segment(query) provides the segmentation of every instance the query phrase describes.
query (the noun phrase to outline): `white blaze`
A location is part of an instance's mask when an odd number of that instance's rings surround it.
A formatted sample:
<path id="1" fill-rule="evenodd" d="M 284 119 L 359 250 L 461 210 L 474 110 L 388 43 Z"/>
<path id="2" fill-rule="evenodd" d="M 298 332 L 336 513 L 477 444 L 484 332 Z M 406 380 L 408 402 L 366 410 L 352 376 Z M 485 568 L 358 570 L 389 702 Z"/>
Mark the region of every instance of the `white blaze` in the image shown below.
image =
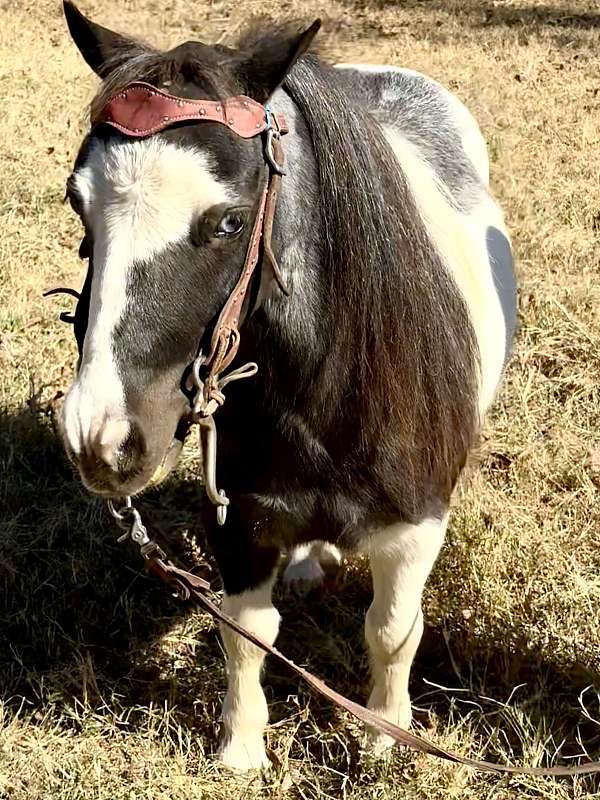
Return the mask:
<path id="1" fill-rule="evenodd" d="M 209 157 L 197 150 L 185 149 L 156 138 L 134 141 L 95 142 L 84 164 L 74 175 L 75 186 L 83 201 L 83 215 L 93 242 L 94 275 L 91 290 L 89 321 L 79 373 L 66 398 L 63 413 L 64 430 L 71 448 L 76 454 L 99 434 L 103 451 L 109 454 L 122 442 L 128 432 L 124 392 L 115 361 L 113 349 L 113 334 L 123 315 L 127 300 L 128 275 L 134 262 L 148 260 L 189 236 L 193 220 L 214 205 L 225 202 L 232 196 L 227 187 L 215 179 Z"/>

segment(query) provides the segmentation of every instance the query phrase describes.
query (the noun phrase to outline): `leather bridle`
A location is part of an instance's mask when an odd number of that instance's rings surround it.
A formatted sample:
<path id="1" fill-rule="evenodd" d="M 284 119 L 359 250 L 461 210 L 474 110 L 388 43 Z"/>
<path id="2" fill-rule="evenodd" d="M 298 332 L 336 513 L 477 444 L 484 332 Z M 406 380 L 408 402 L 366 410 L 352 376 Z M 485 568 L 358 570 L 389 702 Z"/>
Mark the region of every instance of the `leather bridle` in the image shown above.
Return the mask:
<path id="1" fill-rule="evenodd" d="M 274 281 L 284 294 L 288 294 L 272 249 L 271 239 L 277 200 L 284 171 L 284 154 L 280 139 L 288 130 L 285 119 L 249 97 L 237 96 L 220 101 L 192 100 L 169 94 L 144 82 L 132 82 L 115 95 L 92 117 L 92 129 L 102 123 L 112 126 L 127 136 L 137 138 L 147 137 L 178 124 L 190 121 L 207 121 L 221 123 L 243 139 L 263 136 L 264 176 L 262 180 L 257 210 L 242 270 L 237 282 L 220 313 L 212 333 L 209 352 L 206 356 L 200 351 L 192 366 L 190 388 L 195 390 L 189 421 L 199 424 L 205 488 L 208 497 L 217 507 L 217 521 L 224 525 L 229 498 L 216 487 L 216 428 L 213 415 L 225 401 L 223 390 L 228 383 L 254 375 L 259 367 L 253 362 L 224 374 L 238 352 L 243 313 L 250 303 L 251 286 L 260 260 L 262 242 L 262 267 L 257 299 L 262 299 Z"/>

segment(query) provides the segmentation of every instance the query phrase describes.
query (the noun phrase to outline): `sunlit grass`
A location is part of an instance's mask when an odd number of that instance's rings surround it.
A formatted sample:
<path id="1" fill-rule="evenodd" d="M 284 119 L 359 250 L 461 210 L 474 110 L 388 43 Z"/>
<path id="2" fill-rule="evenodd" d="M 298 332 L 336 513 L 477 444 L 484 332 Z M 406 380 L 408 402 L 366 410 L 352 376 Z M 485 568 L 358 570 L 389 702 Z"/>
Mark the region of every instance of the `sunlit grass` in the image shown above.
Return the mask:
<path id="1" fill-rule="evenodd" d="M 551 3 L 432 0 L 426 2 L 307 0 L 302 8 L 283 2 L 107 2 L 84 4 L 99 21 L 167 45 L 189 38 L 232 38 L 248 12 L 293 13 L 326 17 L 325 43 L 333 59 L 402 64 L 429 73 L 454 89 L 479 119 L 491 149 L 493 189 L 505 207 L 517 254 L 520 284 L 520 331 L 505 386 L 455 503 L 448 541 L 426 591 L 425 611 L 429 624 L 411 682 L 417 730 L 469 756 L 536 765 L 600 755 L 600 503 L 600 279 L 600 186 L 597 10 L 592 2 Z M 267 745 L 274 764 L 270 774 L 240 778 L 223 771 L 213 760 L 225 676 L 221 646 L 212 620 L 175 600 L 141 570 L 135 554 L 120 544 L 102 504 L 86 495 L 64 459 L 54 420 L 76 358 L 71 330 L 57 321 L 59 311 L 71 307 L 68 298 L 40 298 L 52 285 L 80 285 L 84 275 L 77 257 L 78 223 L 62 201 L 64 184 L 86 123 L 84 109 L 95 82 L 67 37 L 58 2 L 28 2 L 0 9 L 0 87 L 7 98 L 0 127 L 0 649 L 0 798 L 75 800 L 293 798 L 458 800 L 581 800 L 600 796 L 598 780 L 496 778 L 398 750 L 389 762 L 374 763 L 361 756 L 361 729 L 269 661 L 265 680 L 272 713 Z M 278 590 L 277 601 L 284 620 L 279 644 L 284 651 L 354 699 L 365 700 L 369 680 L 361 630 L 370 592 L 366 566 L 361 562 L 346 566 L 335 592 L 298 604 Z M 191 441 L 175 477 L 144 500 L 144 511 L 167 547 L 186 564 L 198 564 L 207 554 L 198 519 L 197 452 Z"/>

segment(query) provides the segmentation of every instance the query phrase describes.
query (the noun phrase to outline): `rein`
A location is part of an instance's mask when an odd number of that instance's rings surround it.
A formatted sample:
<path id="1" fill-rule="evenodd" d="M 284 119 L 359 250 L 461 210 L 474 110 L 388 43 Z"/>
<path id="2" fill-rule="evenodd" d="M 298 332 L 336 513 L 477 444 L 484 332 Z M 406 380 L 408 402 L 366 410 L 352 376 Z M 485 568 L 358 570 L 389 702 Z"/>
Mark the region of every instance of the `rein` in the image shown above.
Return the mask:
<path id="1" fill-rule="evenodd" d="M 231 382 L 253 376 L 259 368 L 252 362 L 225 373 L 237 354 L 240 340 L 239 328 L 250 293 L 249 289 L 259 261 L 262 241 L 262 270 L 258 301 L 273 280 L 283 293 L 288 294 L 271 247 L 271 237 L 276 204 L 283 174 L 284 159 L 281 138 L 288 130 L 284 119 L 250 98 L 242 96 L 219 101 L 194 101 L 170 95 L 146 83 L 136 82 L 127 86 L 107 102 L 92 119 L 92 128 L 104 122 L 130 137 L 147 137 L 178 123 L 188 121 L 210 121 L 222 124 L 244 139 L 263 134 L 264 177 L 256 215 L 240 277 L 220 313 L 211 338 L 210 350 L 206 356 L 200 351 L 192 366 L 190 387 L 196 390 L 190 417 L 191 422 L 199 424 L 205 489 L 208 498 L 217 508 L 217 522 L 224 525 L 229 500 L 224 491 L 216 489 L 216 427 L 213 415 L 225 401 L 223 390 Z M 108 509 L 124 533 L 118 541 L 130 539 L 138 545 L 147 570 L 157 576 L 182 600 L 194 599 L 214 618 L 289 668 L 325 698 L 366 724 L 378 729 L 399 743 L 416 751 L 481 771 L 502 774 L 538 776 L 577 776 L 600 773 L 600 762 L 591 762 L 572 767 L 526 768 L 475 760 L 442 748 L 383 719 L 365 707 L 343 696 L 222 611 L 209 595 L 210 585 L 207 581 L 175 565 L 156 542 L 150 538 L 139 513 L 128 496 L 119 510 L 109 500 Z"/>
<path id="2" fill-rule="evenodd" d="M 313 689 L 330 702 L 347 711 L 360 721 L 379 730 L 392 738 L 396 742 L 417 752 L 471 768 L 478 771 L 499 774 L 546 777 L 573 777 L 600 773 L 600 761 L 589 762 L 571 767 L 520 767 L 473 759 L 443 748 L 384 719 L 367 708 L 337 692 L 308 670 L 298 665 L 277 649 L 224 613 L 210 596 L 211 588 L 208 581 L 176 566 L 157 543 L 150 538 L 139 513 L 128 497 L 125 507 L 117 510 L 109 500 L 109 510 L 124 533 L 117 541 L 122 542 L 129 538 L 138 545 L 147 570 L 162 580 L 176 596 L 183 600 L 192 599 L 200 605 L 215 619 L 224 624 L 248 641 L 276 659 L 301 678 Z"/>

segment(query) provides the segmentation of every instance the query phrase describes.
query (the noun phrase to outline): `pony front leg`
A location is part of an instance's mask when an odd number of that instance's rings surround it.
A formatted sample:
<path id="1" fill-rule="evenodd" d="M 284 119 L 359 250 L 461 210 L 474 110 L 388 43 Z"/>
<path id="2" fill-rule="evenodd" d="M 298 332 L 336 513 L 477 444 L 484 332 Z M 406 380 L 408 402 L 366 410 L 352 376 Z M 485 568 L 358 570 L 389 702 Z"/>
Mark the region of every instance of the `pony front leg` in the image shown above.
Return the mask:
<path id="1" fill-rule="evenodd" d="M 377 533 L 369 541 L 365 549 L 368 553 L 373 582 L 373 600 L 365 619 L 365 634 L 370 653 L 373 685 L 367 706 L 380 716 L 404 728 L 410 725 L 412 712 L 408 687 L 411 666 L 423 632 L 423 618 L 421 608 L 421 597 L 424 586 L 442 545 L 447 524 L 447 515 L 440 519 L 428 519 L 417 525 L 402 524 Z M 373 728 L 368 735 L 370 750 L 377 756 L 394 744 L 394 739 Z"/>
<path id="2" fill-rule="evenodd" d="M 274 644 L 278 633 L 280 617 L 272 602 L 272 589 L 276 579 L 280 553 L 278 548 L 263 545 L 255 540 L 256 533 L 252 524 L 244 519 L 240 508 L 230 508 L 226 523 L 222 528 L 214 524 L 214 510 L 210 507 L 205 519 L 209 541 L 217 562 L 224 586 L 223 611 L 269 644 Z M 264 652 L 222 623 L 220 629 L 227 659 L 227 690 L 222 709 L 222 728 L 218 754 L 219 761 L 229 767 L 240 771 L 268 766 L 263 734 L 268 721 L 268 709 L 260 678 L 265 656 Z"/>
<path id="3" fill-rule="evenodd" d="M 259 768 L 269 765 L 264 743 L 264 733 L 268 720 L 268 707 L 260 681 L 261 671 L 265 657 L 264 652 L 222 624 L 221 634 L 227 655 L 227 690 L 222 711 L 222 723 L 223 727 L 218 754 L 219 759 L 229 767 L 240 770 Z M 272 588 L 277 574 L 275 570 L 271 577 L 259 586 L 236 594 L 225 594 L 222 605 L 222 610 L 269 644 L 273 644 L 278 634 L 280 616 L 271 601 Z"/>

